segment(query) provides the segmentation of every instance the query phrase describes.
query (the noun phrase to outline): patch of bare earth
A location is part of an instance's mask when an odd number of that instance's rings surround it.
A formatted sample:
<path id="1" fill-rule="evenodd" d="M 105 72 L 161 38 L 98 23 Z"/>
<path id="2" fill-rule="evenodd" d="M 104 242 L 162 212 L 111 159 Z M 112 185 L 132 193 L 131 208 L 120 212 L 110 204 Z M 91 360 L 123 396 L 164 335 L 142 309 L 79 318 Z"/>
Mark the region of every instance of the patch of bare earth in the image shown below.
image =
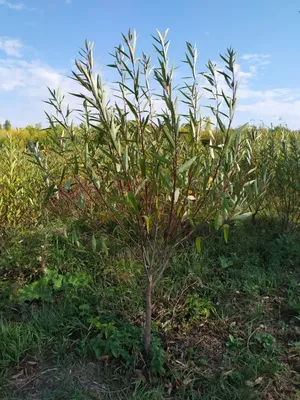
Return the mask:
<path id="1" fill-rule="evenodd" d="M 2 399 L 4 400 L 8 399 L 21 400 L 42 400 L 44 396 L 55 395 L 57 399 L 69 399 L 68 393 L 76 392 L 81 394 L 80 399 L 107 399 L 112 398 L 116 399 L 123 398 L 123 394 L 127 389 L 120 380 L 118 376 L 110 376 L 109 380 L 105 378 L 104 364 L 100 362 L 86 362 L 77 360 L 60 365 L 50 366 L 43 362 L 38 363 L 32 360 L 23 360 L 15 374 L 11 377 L 10 396 Z"/>

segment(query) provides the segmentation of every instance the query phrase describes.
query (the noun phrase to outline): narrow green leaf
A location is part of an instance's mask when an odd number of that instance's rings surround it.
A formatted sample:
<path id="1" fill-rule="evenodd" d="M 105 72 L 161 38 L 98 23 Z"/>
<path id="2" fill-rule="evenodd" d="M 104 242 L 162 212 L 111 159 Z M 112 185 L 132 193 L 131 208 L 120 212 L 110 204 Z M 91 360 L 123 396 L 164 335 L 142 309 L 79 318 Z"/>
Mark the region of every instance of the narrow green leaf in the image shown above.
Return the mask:
<path id="1" fill-rule="evenodd" d="M 172 148 L 173 150 L 175 146 L 175 144 L 174 140 L 167 129 L 163 129 L 163 133 L 164 133 L 168 141 Z"/>
<path id="2" fill-rule="evenodd" d="M 62 172 L 60 179 L 60 185 L 63 181 L 65 176 L 66 170 L 66 166 L 64 166 Z"/>
<path id="3" fill-rule="evenodd" d="M 226 94 L 225 94 L 223 90 L 222 91 L 222 96 L 225 101 L 228 108 L 231 109 L 230 98 L 228 98 Z"/>
<path id="4" fill-rule="evenodd" d="M 125 171 L 128 171 L 129 164 L 128 159 L 128 146 L 126 145 L 125 151 L 123 156 L 123 160 L 125 168 Z"/>
<path id="5" fill-rule="evenodd" d="M 151 217 L 144 215 L 143 217 L 145 220 L 146 226 L 146 230 L 148 234 L 150 233 L 150 229 Z"/>
<path id="6" fill-rule="evenodd" d="M 76 156 L 75 155 L 74 162 L 74 174 L 77 175 L 78 175 L 79 169 L 78 161 Z"/>
<path id="7" fill-rule="evenodd" d="M 197 237 L 195 241 L 195 244 L 198 255 L 201 251 L 201 238 L 199 237 Z"/>
<path id="8" fill-rule="evenodd" d="M 229 226 L 228 224 L 224 224 L 223 227 L 224 239 L 227 244 L 228 242 L 229 230 Z"/>
<path id="9" fill-rule="evenodd" d="M 132 206 L 136 212 L 139 212 L 138 204 L 137 203 L 133 193 L 132 192 L 128 192 L 127 194 L 127 198 Z"/>
<path id="10" fill-rule="evenodd" d="M 55 184 L 51 184 L 48 188 L 45 198 L 46 203 L 49 199 L 50 199 L 52 195 L 58 192 L 57 186 Z"/>
<path id="11" fill-rule="evenodd" d="M 217 121 L 220 129 L 222 133 L 225 133 L 226 132 L 226 128 L 223 122 L 219 116 L 220 115 L 216 114 Z"/>
<path id="12" fill-rule="evenodd" d="M 219 211 L 216 214 L 214 222 L 214 228 L 217 230 L 219 230 L 222 225 L 223 221 L 222 217 Z"/>
<path id="13" fill-rule="evenodd" d="M 236 221 L 242 221 L 246 220 L 252 216 L 254 214 L 251 212 L 246 212 L 248 213 L 238 214 L 234 215 L 231 219 L 231 220 Z"/>
<path id="14" fill-rule="evenodd" d="M 188 169 L 189 169 L 196 159 L 197 157 L 195 156 L 193 157 L 189 160 L 179 167 L 178 171 L 180 172 L 178 173 L 182 173 Z"/>
<path id="15" fill-rule="evenodd" d="M 109 252 L 109 248 L 108 248 L 106 239 L 105 237 L 101 237 L 100 242 L 101 251 L 107 256 L 108 256 Z"/>
<path id="16" fill-rule="evenodd" d="M 100 189 L 100 183 L 98 177 L 94 177 L 93 180 L 93 182 L 96 188 L 99 189 Z"/>
<path id="17" fill-rule="evenodd" d="M 97 249 L 97 243 L 94 233 L 92 236 L 92 241 L 91 243 L 92 245 L 92 249 L 95 253 Z"/>
<path id="18" fill-rule="evenodd" d="M 69 191 L 72 185 L 72 180 L 68 180 L 64 187 L 65 190 Z"/>
<path id="19" fill-rule="evenodd" d="M 78 203 L 80 208 L 83 209 L 84 209 L 85 202 L 84 200 L 84 196 L 81 192 L 80 196 L 79 201 Z"/>

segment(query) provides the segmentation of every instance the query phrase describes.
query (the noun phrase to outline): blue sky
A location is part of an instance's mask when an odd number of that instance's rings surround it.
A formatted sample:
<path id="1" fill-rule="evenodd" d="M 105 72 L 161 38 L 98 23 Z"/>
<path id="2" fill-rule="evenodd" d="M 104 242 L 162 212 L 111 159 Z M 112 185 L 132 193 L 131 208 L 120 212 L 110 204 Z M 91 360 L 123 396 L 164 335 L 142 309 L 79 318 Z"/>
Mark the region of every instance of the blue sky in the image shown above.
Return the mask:
<path id="1" fill-rule="evenodd" d="M 184 1 L 157 0 L 147 1 L 139 0 L 115 1 L 91 0 L 0 0 L 0 123 L 9 118 L 15 127 L 45 121 L 43 111 L 45 106 L 41 101 L 47 98 L 47 86 L 55 88 L 59 85 L 66 91 L 72 90 L 75 84 L 67 78 L 79 48 L 86 38 L 95 42 L 95 54 L 100 64 L 105 65 L 111 61 L 108 54 L 120 42 L 121 32 L 127 32 L 129 27 L 136 29 L 139 37 L 138 48 L 151 53 L 151 36 L 157 28 L 163 31 L 168 27 L 171 41 L 170 56 L 175 65 L 179 66 L 185 50 L 185 41 L 196 43 L 199 51 L 199 70 L 202 70 L 208 59 L 218 60 L 218 54 L 224 52 L 231 45 L 237 50 L 241 84 L 239 95 L 239 104 L 236 116 L 236 123 L 250 122 L 270 124 L 277 124 L 281 119 L 291 127 L 300 129 L 300 79 L 299 74 L 300 54 L 299 47 L 300 25 L 300 0 L 254 0 L 250 1 L 224 0 L 207 1 L 197 0 Z M 105 79 L 113 78 L 105 66 L 103 71 Z M 177 73 L 180 74 L 183 69 L 179 68 Z"/>

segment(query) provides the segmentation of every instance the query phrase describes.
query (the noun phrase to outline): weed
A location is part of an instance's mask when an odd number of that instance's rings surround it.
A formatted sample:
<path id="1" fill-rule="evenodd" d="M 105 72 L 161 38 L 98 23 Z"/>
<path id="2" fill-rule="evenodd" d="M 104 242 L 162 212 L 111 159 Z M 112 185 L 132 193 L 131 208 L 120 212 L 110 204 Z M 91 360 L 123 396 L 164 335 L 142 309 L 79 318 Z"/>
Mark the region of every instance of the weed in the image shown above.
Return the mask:
<path id="1" fill-rule="evenodd" d="M 23 301 L 41 300 L 44 301 L 54 301 L 54 297 L 55 293 L 69 289 L 75 289 L 82 288 L 88 286 L 90 281 L 88 276 L 84 273 L 77 273 L 66 275 L 60 274 L 53 270 L 46 268 L 45 271 L 45 276 L 28 285 L 26 285 L 19 290 L 20 300 Z"/>

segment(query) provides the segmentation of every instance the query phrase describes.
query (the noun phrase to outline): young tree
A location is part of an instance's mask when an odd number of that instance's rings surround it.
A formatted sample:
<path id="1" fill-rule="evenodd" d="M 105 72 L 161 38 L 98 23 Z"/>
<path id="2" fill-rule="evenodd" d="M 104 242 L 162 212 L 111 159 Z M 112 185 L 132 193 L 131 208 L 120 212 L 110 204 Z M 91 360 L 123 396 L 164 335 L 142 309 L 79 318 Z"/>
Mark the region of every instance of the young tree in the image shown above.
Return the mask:
<path id="1" fill-rule="evenodd" d="M 6 131 L 10 131 L 11 129 L 11 124 L 9 120 L 6 120 L 3 126 L 3 127 Z"/>
<path id="2" fill-rule="evenodd" d="M 170 259 L 176 250 L 197 231 L 201 224 L 213 220 L 216 229 L 223 228 L 225 240 L 228 240 L 228 220 L 240 218 L 245 198 L 247 182 L 238 165 L 251 157 L 251 147 L 236 146 L 235 140 L 243 133 L 243 129 L 232 130 L 232 124 L 237 98 L 237 84 L 235 74 L 236 55 L 232 49 L 228 49 L 226 55 L 222 56 L 227 72 L 218 71 L 213 63 L 208 63 L 208 72 L 203 75 L 209 84 L 205 89 L 216 102 L 216 106 L 210 106 L 215 122 L 215 130 L 210 132 L 210 146 L 204 146 L 201 140 L 202 121 L 200 111 L 201 88 L 196 67 L 197 49 L 188 42 L 185 61 L 191 73 L 190 79 L 178 90 L 174 88 L 174 67 L 169 63 L 167 32 L 153 37 L 158 66 L 153 68 L 151 58 L 143 53 L 140 58 L 136 56 L 136 33 L 129 31 L 127 36 L 123 35 L 123 45 L 116 47 L 111 66 L 119 75 L 117 97 L 109 99 L 100 75 L 94 75 L 93 44 L 86 42 L 80 53 L 81 59 L 76 61 L 77 71 L 73 71 L 73 77 L 83 90 L 73 94 L 82 101 L 81 115 L 83 132 L 79 134 L 71 118 L 72 111 L 64 106 L 64 98 L 59 91 L 50 90 L 51 97 L 48 102 L 56 112 L 55 116 L 47 115 L 53 133 L 55 153 L 60 155 L 64 166 L 59 175 L 45 163 L 37 145 L 35 149 L 36 162 L 48 176 L 51 192 L 65 193 L 63 188 L 76 184 L 82 189 L 82 204 L 84 197 L 95 203 L 110 220 L 114 221 L 122 232 L 122 241 L 139 251 L 139 258 L 144 268 L 146 284 L 145 301 L 146 306 L 144 350 L 148 357 L 150 352 L 153 289 L 170 263 Z M 200 238 L 196 237 L 196 250 L 200 251 Z M 222 77 L 223 90 L 218 89 L 218 81 Z M 179 112 L 180 100 L 184 106 L 184 113 Z M 73 172 L 71 179 L 66 177 L 66 170 Z M 185 132 L 180 131 L 185 121 Z M 222 101 L 228 111 L 224 112 Z"/>

